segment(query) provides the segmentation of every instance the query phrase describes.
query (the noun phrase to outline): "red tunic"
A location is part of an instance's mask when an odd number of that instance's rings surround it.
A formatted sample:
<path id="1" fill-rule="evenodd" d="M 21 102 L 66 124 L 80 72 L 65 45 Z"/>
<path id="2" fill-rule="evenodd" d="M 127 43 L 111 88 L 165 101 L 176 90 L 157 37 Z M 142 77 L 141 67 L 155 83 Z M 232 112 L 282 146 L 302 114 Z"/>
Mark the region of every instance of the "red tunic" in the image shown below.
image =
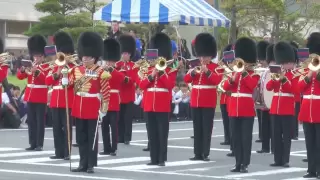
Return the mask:
<path id="1" fill-rule="evenodd" d="M 104 73 L 107 73 L 103 69 L 96 65 L 94 65 L 90 70 L 83 66 L 73 68 L 69 74 L 69 85 L 75 88 L 75 94 L 72 109 L 72 116 L 80 119 L 87 120 L 97 120 L 99 115 L 99 109 L 101 109 L 101 104 L 109 102 L 110 90 L 109 84 L 109 80 L 103 77 Z M 78 84 L 78 82 L 82 81 L 84 76 L 86 80 L 84 83 Z M 102 103 L 100 102 L 100 96 Z"/>
<path id="2" fill-rule="evenodd" d="M 125 104 L 127 103 L 134 102 L 135 98 L 135 84 L 137 73 L 136 69 L 133 69 L 134 63 L 131 61 L 130 61 L 126 63 L 123 61 L 118 61 L 115 66 L 117 70 L 122 72 L 128 79 L 128 81 L 127 82 L 123 82 L 120 91 L 121 103 Z"/>
<path id="3" fill-rule="evenodd" d="M 60 76 L 58 80 L 55 80 L 53 76 L 53 74 L 57 73 L 59 69 L 59 67 L 57 66 L 55 66 L 51 73 L 50 72 L 46 78 L 46 82 L 45 80 L 47 86 L 52 86 L 52 92 L 49 107 L 52 108 L 66 108 L 66 101 L 65 90 L 62 85 L 61 82 L 63 76 L 60 73 Z M 72 87 L 68 87 L 67 91 L 68 97 L 68 108 L 72 108 L 74 96 L 74 92 Z M 69 65 L 68 63 L 68 69 L 74 67 L 74 64 L 70 63 Z"/>
<path id="4" fill-rule="evenodd" d="M 298 84 L 300 90 L 303 95 L 300 111 L 298 118 L 299 120 L 303 122 L 314 123 L 320 123 L 319 109 L 320 105 L 320 83 L 316 78 L 316 73 L 313 73 L 313 76 L 310 83 L 307 83 L 304 79 L 304 77 L 301 78 Z"/>
<path id="5" fill-rule="evenodd" d="M 219 66 L 215 63 L 211 63 L 207 65 L 208 70 L 212 73 L 208 76 L 204 73 L 198 73 L 193 77 L 192 78 L 191 73 L 186 74 L 183 80 L 187 83 L 192 83 L 191 97 L 190 104 L 191 107 L 216 108 L 217 98 L 217 91 L 216 87 L 220 82 L 222 77 L 219 75 L 215 73 L 215 69 Z"/>
<path id="6" fill-rule="evenodd" d="M 111 72 L 111 79 L 109 80 L 110 90 L 110 99 L 108 111 L 120 111 L 120 101 L 121 103 L 120 91 L 123 81 L 124 83 L 125 76 L 120 72 L 115 69 Z"/>
<path id="7" fill-rule="evenodd" d="M 171 112 L 172 89 L 173 89 L 175 83 L 174 78 L 170 74 L 171 68 L 167 68 L 165 73 L 164 74 L 160 76 L 156 76 L 154 80 L 150 82 L 148 78 L 141 80 L 139 87 L 144 91 L 143 104 L 145 113 L 146 112 Z M 150 72 L 149 75 L 151 74 Z"/>
<path id="8" fill-rule="evenodd" d="M 231 77 L 226 81 L 223 84 L 223 86 L 224 90 L 229 91 L 232 93 L 228 104 L 228 112 L 230 117 L 250 117 L 255 116 L 255 114 L 254 101 L 252 96 L 253 92 L 257 85 L 260 78 L 260 76 L 256 74 L 254 74 L 252 70 L 248 71 L 248 75 L 246 77 L 242 77 L 241 73 L 236 73 L 238 74 L 235 80 L 235 82 L 231 83 L 230 82 Z M 235 72 L 231 73 L 234 74 Z"/>
<path id="9" fill-rule="evenodd" d="M 274 93 L 272 100 L 271 107 L 269 112 L 270 114 L 279 115 L 295 115 L 295 107 L 294 109 L 295 104 L 295 100 L 294 95 L 295 92 L 294 88 L 297 84 L 297 82 L 298 78 L 293 79 L 293 74 L 289 71 L 285 73 L 286 78 L 287 76 L 287 80 L 288 81 L 283 84 L 279 81 L 271 80 L 266 84 L 266 89 L 269 91 L 273 91 Z"/>
<path id="10" fill-rule="evenodd" d="M 3 80 L 7 77 L 8 73 L 9 66 L 7 65 L 1 65 L 0 68 L 0 91 L 1 95 L 3 91 L 2 89 L 2 85 L 1 82 L 3 82 Z M 0 96 L 0 105 L 2 102 L 2 96 Z"/>
<path id="11" fill-rule="evenodd" d="M 50 69 L 48 64 L 45 64 L 41 65 L 37 65 L 37 69 L 41 72 L 39 74 L 36 78 L 33 74 L 28 74 L 25 72 L 21 72 L 19 69 L 16 76 L 20 80 L 22 80 L 27 78 L 27 83 L 28 83 L 26 88 L 24 97 L 24 101 L 34 103 L 42 103 L 47 104 L 48 100 L 47 95 L 48 97 L 48 88 L 46 84 L 45 85 L 45 80 L 48 73 L 51 69 Z"/>

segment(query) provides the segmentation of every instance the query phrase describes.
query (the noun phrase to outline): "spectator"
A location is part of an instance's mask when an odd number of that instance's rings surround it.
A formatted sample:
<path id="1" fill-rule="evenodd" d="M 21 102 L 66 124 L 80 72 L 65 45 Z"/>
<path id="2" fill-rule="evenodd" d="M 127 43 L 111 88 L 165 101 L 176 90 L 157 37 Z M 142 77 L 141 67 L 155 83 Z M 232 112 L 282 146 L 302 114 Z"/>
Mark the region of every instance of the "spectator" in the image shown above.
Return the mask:
<path id="1" fill-rule="evenodd" d="M 112 24 L 111 31 L 109 31 L 108 36 L 110 38 L 118 39 L 119 37 L 122 33 L 120 30 L 119 23 L 117 22 L 112 22 Z"/>
<path id="2" fill-rule="evenodd" d="M 146 45 L 144 40 L 142 39 L 140 39 L 141 43 L 141 48 L 142 46 L 141 51 L 141 56 L 144 56 L 145 52 L 145 47 Z"/>
<path id="3" fill-rule="evenodd" d="M 172 90 L 172 104 L 171 106 L 173 117 L 175 117 L 175 119 L 178 119 L 178 116 L 177 116 L 179 112 L 179 103 L 176 101 L 179 100 L 181 96 L 180 97 L 180 93 L 178 93 L 180 90 L 178 85 L 175 85 L 173 89 Z"/>
<path id="4" fill-rule="evenodd" d="M 185 120 L 190 119 L 190 104 L 189 106 L 190 100 L 190 92 L 188 86 L 189 85 L 182 83 L 180 89 L 182 89 L 178 92 L 181 94 L 181 100 L 179 106 L 179 118 L 181 118 Z"/>
<path id="5" fill-rule="evenodd" d="M 13 87 L 15 87 L 11 84 L 8 84 L 9 91 L 8 92 L 4 92 L 1 94 L 2 98 L 1 115 L 0 120 L 3 127 L 8 128 L 19 128 L 20 124 L 21 124 L 20 117 L 18 113 L 17 107 L 15 104 L 11 104 L 16 102 L 10 102 L 13 97 L 12 98 L 13 91 Z M 10 96 L 12 97 L 9 97 Z"/>
<path id="6" fill-rule="evenodd" d="M 143 118 L 143 109 L 141 108 L 141 104 L 143 97 L 143 96 L 140 89 L 138 87 L 136 90 L 134 105 L 134 119 L 137 121 L 141 121 Z"/>
<path id="7" fill-rule="evenodd" d="M 139 38 L 137 38 L 136 33 L 136 31 L 134 30 L 130 30 L 130 34 L 135 38 L 136 42 L 136 53 L 134 59 L 134 61 L 136 61 L 140 59 L 141 57 L 141 53 L 142 47 L 141 42 Z"/>

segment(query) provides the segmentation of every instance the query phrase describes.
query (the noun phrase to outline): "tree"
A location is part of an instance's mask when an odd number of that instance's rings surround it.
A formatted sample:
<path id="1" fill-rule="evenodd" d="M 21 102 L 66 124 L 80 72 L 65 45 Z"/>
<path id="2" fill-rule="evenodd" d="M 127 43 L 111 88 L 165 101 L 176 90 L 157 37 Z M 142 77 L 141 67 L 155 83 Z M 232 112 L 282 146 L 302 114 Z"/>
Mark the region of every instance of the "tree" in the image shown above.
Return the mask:
<path id="1" fill-rule="evenodd" d="M 76 42 L 80 34 L 85 31 L 90 30 L 95 31 L 103 35 L 105 34 L 106 30 L 105 23 L 101 22 L 94 23 L 92 19 L 93 14 L 96 8 L 100 7 L 102 3 L 97 3 L 92 0 L 44 0 L 42 2 L 35 4 L 35 9 L 40 12 L 46 13 L 48 15 L 41 18 L 39 22 L 31 27 L 25 34 L 29 36 L 36 34 L 40 34 L 46 36 L 52 35 L 58 31 L 62 30 L 70 33 L 74 40 Z"/>

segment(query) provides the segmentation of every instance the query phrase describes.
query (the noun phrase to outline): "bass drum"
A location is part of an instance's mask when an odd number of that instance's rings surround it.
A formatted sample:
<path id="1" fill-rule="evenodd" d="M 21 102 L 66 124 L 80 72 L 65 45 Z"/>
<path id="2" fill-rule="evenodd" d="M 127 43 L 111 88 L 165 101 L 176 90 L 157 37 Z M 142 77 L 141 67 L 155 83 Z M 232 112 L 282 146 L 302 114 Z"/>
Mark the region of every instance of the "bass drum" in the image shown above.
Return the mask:
<path id="1" fill-rule="evenodd" d="M 266 85 L 271 79 L 271 74 L 268 70 L 265 75 L 262 84 L 263 82 L 262 91 L 262 98 L 264 106 L 268 109 L 272 108 L 271 107 L 272 100 L 274 92 L 272 91 L 267 91 L 266 86 Z"/>

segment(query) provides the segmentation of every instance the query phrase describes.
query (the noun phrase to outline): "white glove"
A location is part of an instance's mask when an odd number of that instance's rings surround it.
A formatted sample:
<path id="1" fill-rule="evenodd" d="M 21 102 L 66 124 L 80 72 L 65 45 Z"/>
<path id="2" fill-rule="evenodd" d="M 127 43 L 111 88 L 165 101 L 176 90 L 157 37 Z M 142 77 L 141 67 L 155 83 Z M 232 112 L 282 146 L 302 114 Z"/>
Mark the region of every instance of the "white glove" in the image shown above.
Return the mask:
<path id="1" fill-rule="evenodd" d="M 103 117 L 107 116 L 106 115 L 106 113 L 104 113 L 99 110 L 99 117 L 102 122 Z"/>
<path id="2" fill-rule="evenodd" d="M 63 86 L 67 86 L 68 84 L 68 78 L 63 77 L 61 81 L 61 82 Z"/>

